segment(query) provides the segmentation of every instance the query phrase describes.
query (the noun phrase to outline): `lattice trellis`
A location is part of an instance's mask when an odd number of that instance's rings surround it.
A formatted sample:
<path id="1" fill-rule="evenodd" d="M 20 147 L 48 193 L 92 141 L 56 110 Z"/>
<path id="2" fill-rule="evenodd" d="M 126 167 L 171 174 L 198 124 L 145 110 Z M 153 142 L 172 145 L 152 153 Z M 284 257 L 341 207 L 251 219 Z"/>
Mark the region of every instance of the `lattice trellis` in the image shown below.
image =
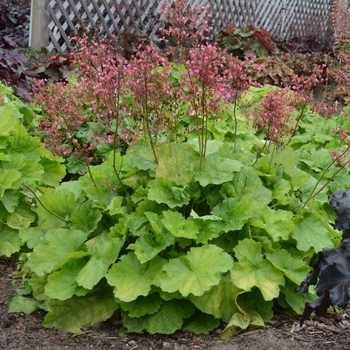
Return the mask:
<path id="1" fill-rule="evenodd" d="M 103 34 L 114 34 L 120 36 L 124 32 L 135 33 L 145 35 L 153 35 L 162 23 L 159 13 L 162 1 L 154 0 L 51 0 L 48 6 L 51 22 L 48 27 L 50 42 L 48 49 L 50 53 L 54 48 L 59 52 L 64 52 L 71 48 L 69 34 L 77 30 L 82 22 L 85 28 L 93 27 Z M 189 0 L 188 4 L 192 9 L 198 4 L 205 5 L 210 4 L 208 11 L 212 12 L 214 35 L 229 23 L 234 23 L 237 27 L 248 23 L 269 31 L 276 37 L 280 39 L 287 39 L 291 37 L 299 37 L 310 34 L 320 37 L 324 36 L 327 30 L 332 0 L 201 0 Z M 168 3 L 173 1 L 167 0 Z"/>

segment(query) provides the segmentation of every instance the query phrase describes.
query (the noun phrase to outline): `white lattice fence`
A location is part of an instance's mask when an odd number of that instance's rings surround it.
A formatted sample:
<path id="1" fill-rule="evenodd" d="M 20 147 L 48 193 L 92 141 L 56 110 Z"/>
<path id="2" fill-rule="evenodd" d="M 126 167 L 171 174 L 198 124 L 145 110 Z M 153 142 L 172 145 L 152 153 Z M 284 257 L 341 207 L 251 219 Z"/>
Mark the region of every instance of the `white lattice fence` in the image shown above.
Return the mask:
<path id="1" fill-rule="evenodd" d="M 124 32 L 148 35 L 154 34 L 162 23 L 159 14 L 162 0 L 31 0 L 35 2 L 46 2 L 45 10 L 49 19 L 46 34 L 41 27 L 41 35 L 49 37 L 48 51 L 56 50 L 61 53 L 70 49 L 70 34 L 77 30 L 83 23 L 86 28 L 93 27 L 103 34 L 114 34 L 120 36 Z M 214 30 L 213 35 L 229 23 L 234 23 L 237 27 L 248 23 L 269 31 L 276 37 L 280 39 L 287 39 L 291 37 L 303 36 L 309 34 L 321 37 L 326 33 L 331 8 L 332 0 L 201 0 L 188 0 L 188 5 L 193 9 L 197 4 L 210 5 L 208 11 L 212 12 Z M 32 5 L 32 17 L 36 7 Z M 166 0 L 169 4 L 174 0 Z M 32 33 L 31 38 L 35 37 Z"/>

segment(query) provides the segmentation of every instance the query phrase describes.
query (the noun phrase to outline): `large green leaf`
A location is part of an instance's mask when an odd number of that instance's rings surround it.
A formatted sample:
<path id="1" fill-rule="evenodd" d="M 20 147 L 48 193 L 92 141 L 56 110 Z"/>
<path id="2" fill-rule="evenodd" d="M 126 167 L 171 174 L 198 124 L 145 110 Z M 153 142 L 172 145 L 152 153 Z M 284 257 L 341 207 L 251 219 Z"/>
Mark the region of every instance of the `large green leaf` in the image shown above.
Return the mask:
<path id="1" fill-rule="evenodd" d="M 207 246 L 196 247 L 192 248 L 186 255 L 170 260 L 164 267 L 165 274 L 163 276 L 160 281 L 160 285 L 163 290 L 167 292 L 172 292 L 179 291 L 183 296 L 187 297 L 190 293 L 196 296 L 201 296 L 208 290 L 219 283 L 221 278 L 221 274 L 227 272 L 232 266 L 232 258 L 219 247 L 212 245 L 205 245 Z"/>
<path id="2" fill-rule="evenodd" d="M 220 326 L 220 320 L 211 315 L 200 312 L 202 311 L 196 310 L 196 312 L 190 319 L 186 320 L 184 325 L 181 329 L 189 331 L 195 334 L 203 334 L 207 335 L 216 328 Z"/>
<path id="3" fill-rule="evenodd" d="M 238 198 L 243 197 L 248 198 L 255 202 L 261 206 L 259 207 L 263 207 L 270 203 L 272 198 L 271 191 L 264 186 L 255 169 L 248 166 L 246 166 L 241 169 L 241 171 L 235 174 L 232 183 L 224 184 L 221 192 L 229 197 L 234 197 Z"/>
<path id="4" fill-rule="evenodd" d="M 196 244 L 207 244 L 211 240 L 218 237 L 223 231 L 225 224 L 221 218 L 217 216 L 213 215 L 208 215 L 200 216 L 192 209 L 190 216 L 194 225 L 196 225 L 198 233 L 196 240 Z"/>
<path id="5" fill-rule="evenodd" d="M 171 208 L 180 207 L 188 204 L 191 197 L 188 191 L 187 186 L 179 186 L 173 181 L 169 179 L 165 178 L 156 178 L 156 180 L 149 182 L 149 186 L 150 186 L 148 194 L 148 199 L 153 200 L 160 204 L 163 203 L 167 204 Z"/>
<path id="6" fill-rule="evenodd" d="M 151 334 L 173 334 L 177 330 L 181 329 L 183 324 L 183 320 L 191 316 L 194 312 L 194 307 L 188 301 L 178 300 L 173 300 L 169 301 L 165 301 L 157 312 L 151 315 L 147 315 L 136 318 L 130 318 L 127 314 L 122 321 L 128 332 L 140 333 L 144 330 Z"/>
<path id="7" fill-rule="evenodd" d="M 230 321 L 226 327 L 220 335 L 221 339 L 227 339 L 231 337 L 236 335 L 245 330 L 249 327 L 256 328 L 265 328 L 264 322 L 262 318 L 258 312 L 254 310 L 249 310 L 246 312 L 236 312 L 232 317 Z"/>
<path id="8" fill-rule="evenodd" d="M 229 274 L 223 276 L 219 284 L 213 287 L 201 296 L 188 295 L 190 300 L 198 309 L 207 314 L 213 315 L 215 318 L 220 319 L 224 322 L 229 322 L 232 316 L 237 310 L 235 303 L 236 297 L 240 291 L 236 286 L 232 284 Z"/>
<path id="9" fill-rule="evenodd" d="M 274 164 L 283 166 L 285 174 L 287 174 L 290 179 L 292 184 L 296 187 L 300 187 L 307 181 L 308 177 L 307 173 L 299 169 L 298 165 L 299 161 L 298 157 L 294 150 L 289 146 L 288 146 L 279 150 L 276 155 L 273 156 L 273 160 Z"/>
<path id="10" fill-rule="evenodd" d="M 160 216 L 155 213 L 151 212 L 146 212 L 144 213 L 147 218 L 149 222 L 151 227 L 150 231 L 142 234 L 134 243 L 129 245 L 127 249 L 134 250 L 137 257 L 141 263 L 144 263 L 151 260 L 162 251 L 167 247 L 174 243 L 175 239 L 173 235 L 165 230 L 162 222 Z"/>
<path id="11" fill-rule="evenodd" d="M 7 212 L 12 213 L 16 210 L 16 208 L 19 204 L 20 196 L 18 191 L 14 190 L 6 189 L 8 190 L 5 190 L 0 200 L 4 206 L 7 211 Z"/>
<path id="12" fill-rule="evenodd" d="M 125 241 L 125 237 L 121 236 L 119 237 L 111 238 L 109 237 L 105 240 L 99 241 L 94 245 L 92 251 L 92 255 L 90 259 L 87 263 L 81 270 L 78 275 L 76 279 L 76 283 L 81 286 L 87 289 L 91 289 L 104 277 L 105 277 L 110 266 L 113 263 L 118 259 L 120 251 L 123 246 Z"/>
<path id="13" fill-rule="evenodd" d="M 14 229 L 19 229 L 28 228 L 35 220 L 35 214 L 30 208 L 23 204 L 16 207 L 13 212 L 9 213 L 6 217 L 6 224 L 10 227 Z"/>
<path id="14" fill-rule="evenodd" d="M 281 250 L 276 250 L 271 253 L 267 254 L 267 259 L 278 269 L 283 272 L 286 277 L 297 285 L 299 285 L 304 279 L 310 269 L 308 265 L 304 261 L 299 258 L 297 259 L 292 257 L 292 256 L 288 251 L 284 249 L 279 249 Z"/>
<path id="15" fill-rule="evenodd" d="M 19 251 L 22 244 L 22 242 L 19 235 L 18 230 L 12 229 L 6 226 L 3 226 L 0 232 L 0 256 L 10 257 L 13 254 Z"/>
<path id="16" fill-rule="evenodd" d="M 87 200 L 76 209 L 71 215 L 71 220 L 75 227 L 82 230 L 90 233 L 95 231 L 102 217 L 102 214 L 99 209 L 93 207 L 93 203 L 89 200 Z"/>
<path id="17" fill-rule="evenodd" d="M 118 307 L 118 303 L 114 297 L 112 291 L 108 288 L 100 288 L 100 290 L 83 297 L 74 296 L 70 299 L 63 301 L 54 299 L 50 300 L 48 309 L 49 313 L 45 316 L 43 324 L 46 327 L 55 327 L 73 333 L 80 333 L 82 326 L 92 325 L 98 322 L 104 321 L 111 317 L 114 312 Z"/>
<path id="18" fill-rule="evenodd" d="M 195 239 L 198 233 L 198 229 L 195 224 L 191 221 L 185 219 L 181 213 L 172 211 L 163 211 L 164 218 L 161 220 L 164 226 L 170 233 L 176 237 L 179 237 L 191 239 Z"/>
<path id="19" fill-rule="evenodd" d="M 297 248 L 302 251 L 307 251 L 313 248 L 317 252 L 321 251 L 325 247 L 333 247 L 333 243 L 332 238 L 329 231 L 325 226 L 322 220 L 317 214 L 312 212 L 310 214 L 306 211 L 301 211 L 295 219 L 295 227 L 291 236 L 296 240 Z"/>
<path id="20" fill-rule="evenodd" d="M 134 300 L 140 296 L 146 296 L 149 294 L 152 285 L 158 285 L 161 274 L 162 268 L 165 262 L 162 258 L 156 257 L 152 260 L 146 263 L 142 264 L 140 262 L 133 251 L 125 255 L 120 258 L 120 261 L 112 266 L 107 275 L 107 280 L 110 285 L 114 287 L 114 293 L 117 298 L 125 302 L 129 302 Z"/>
<path id="21" fill-rule="evenodd" d="M 258 217 L 250 222 L 252 226 L 261 228 L 265 230 L 274 241 L 284 240 L 288 240 L 289 236 L 293 230 L 294 226 L 293 220 L 293 213 L 289 211 L 281 210 L 274 210 L 267 206 L 261 209 L 261 216 Z"/>
<path id="22" fill-rule="evenodd" d="M 41 242 L 43 238 L 45 233 L 39 228 L 37 227 L 30 227 L 22 229 L 19 231 L 19 235 L 23 243 L 27 243 L 28 248 L 32 249 Z"/>
<path id="23" fill-rule="evenodd" d="M 79 259 L 73 259 L 69 260 L 63 264 L 60 271 L 56 271 L 49 275 L 47 279 L 47 283 L 44 289 L 46 295 L 52 299 L 65 300 L 71 298 L 74 294 L 79 296 L 86 295 L 90 290 L 84 290 L 84 288 L 80 287 L 75 283 L 74 283 L 77 276 L 81 270 L 86 264 L 86 260 L 81 258 Z"/>
<path id="24" fill-rule="evenodd" d="M 155 171 L 156 167 L 156 163 L 155 162 L 153 153 L 151 148 L 144 144 L 139 143 L 129 149 L 125 156 L 124 167 L 129 169 L 136 168 L 147 171 L 148 170 Z"/>
<path id="25" fill-rule="evenodd" d="M 279 285 L 284 285 L 285 283 L 282 272 L 277 269 L 267 260 L 263 256 L 261 250 L 261 243 L 256 242 L 252 239 L 243 239 L 234 249 L 234 251 L 238 262 L 235 262 L 233 267 L 231 270 L 231 278 L 234 285 L 245 291 L 249 291 L 254 287 L 259 288 L 265 300 L 271 300 L 279 296 L 280 289 Z"/>
<path id="26" fill-rule="evenodd" d="M 240 230 L 248 221 L 250 219 L 256 215 L 260 209 L 260 205 L 248 198 L 244 196 L 239 198 L 228 198 L 224 200 L 219 204 L 212 209 L 212 214 L 222 219 L 224 223 L 223 230 L 225 232 Z"/>
<path id="27" fill-rule="evenodd" d="M 37 212 L 39 216 L 39 221 L 45 223 L 43 222 L 48 222 L 48 227 L 53 226 L 58 222 L 58 225 L 63 223 L 65 219 L 66 220 L 70 220 L 72 213 L 79 207 L 79 203 L 77 203 L 74 193 L 65 188 L 58 187 L 55 191 L 46 193 L 40 197 L 41 202 L 44 206 L 44 207 L 38 204 L 38 208 Z"/>
<path id="28" fill-rule="evenodd" d="M 42 158 L 40 161 L 41 166 L 43 167 L 44 171 L 41 182 L 44 185 L 53 187 L 57 187 L 64 176 L 65 176 L 66 172 L 64 165 L 60 164 L 55 160 L 50 159 L 46 158 Z"/>
<path id="29" fill-rule="evenodd" d="M 21 181 L 21 174 L 18 170 L 14 169 L 4 169 L 0 168 L 0 197 L 2 197 L 7 189 L 17 189 L 20 187 Z"/>
<path id="30" fill-rule="evenodd" d="M 203 160 L 202 168 L 195 171 L 195 180 L 199 182 L 201 186 L 205 187 L 210 184 L 221 184 L 232 180 L 235 172 L 239 172 L 243 165 L 240 161 L 228 158 L 225 158 L 220 155 L 214 154 L 208 154 Z"/>
<path id="31" fill-rule="evenodd" d="M 186 144 L 166 143 L 161 145 L 158 158 L 158 165 L 156 169 L 156 178 L 165 178 L 173 182 L 177 185 L 183 186 L 189 184 L 193 177 L 193 169 L 197 159 L 189 149 Z"/>
<path id="32" fill-rule="evenodd" d="M 160 308 L 163 302 L 158 293 L 153 293 L 146 296 L 139 296 L 136 300 L 129 302 L 121 302 L 120 305 L 122 310 L 127 311 L 129 317 L 140 317 L 144 316 L 148 314 L 153 314 L 157 312 Z"/>
<path id="33" fill-rule="evenodd" d="M 14 130 L 16 126 L 19 122 L 19 120 L 18 116 L 20 116 L 19 111 L 14 108 L 10 105 L 5 105 L 0 107 L 0 113 L 1 117 L 0 122 L 0 136 L 4 135 L 6 136 L 10 134 L 12 130 Z"/>
<path id="34" fill-rule="evenodd" d="M 26 129 L 22 124 L 18 124 L 13 132 L 11 136 L 11 146 L 8 151 L 11 155 L 17 154 L 23 155 L 26 159 L 34 161 L 39 161 L 41 157 L 40 158 L 42 147 L 38 141 L 38 140 L 33 137 L 29 136 Z"/>
<path id="35" fill-rule="evenodd" d="M 296 291 L 296 287 L 300 286 L 300 282 L 297 285 L 287 280 L 287 281 L 286 285 L 281 287 L 281 295 L 279 299 L 279 303 L 282 295 L 283 295 L 286 302 L 289 307 L 298 315 L 302 315 L 304 311 L 305 305 L 306 303 L 310 303 L 314 301 L 317 297 L 316 297 L 315 293 L 300 293 L 302 292 L 297 293 Z"/>
<path id="36" fill-rule="evenodd" d="M 11 301 L 9 307 L 9 313 L 18 313 L 22 312 L 26 314 L 30 314 L 34 312 L 40 308 L 38 301 L 32 298 L 24 297 L 25 296 L 16 295 Z"/>
<path id="37" fill-rule="evenodd" d="M 28 267 L 32 270 L 39 276 L 43 276 L 45 274 L 60 268 L 62 264 L 71 258 L 79 258 L 90 254 L 84 251 L 84 247 L 83 242 L 87 239 L 87 234 L 81 231 L 65 229 L 52 229 L 47 232 L 44 239 L 35 247 L 32 254 L 28 258 Z"/>

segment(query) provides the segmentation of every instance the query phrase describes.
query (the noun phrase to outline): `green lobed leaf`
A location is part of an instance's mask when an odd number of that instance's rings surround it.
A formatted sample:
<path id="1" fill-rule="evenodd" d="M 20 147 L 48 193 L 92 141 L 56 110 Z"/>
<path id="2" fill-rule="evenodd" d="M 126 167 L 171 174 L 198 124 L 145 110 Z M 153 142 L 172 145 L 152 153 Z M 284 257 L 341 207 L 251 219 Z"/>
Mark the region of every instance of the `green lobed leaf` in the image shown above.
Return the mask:
<path id="1" fill-rule="evenodd" d="M 70 299 L 63 301 L 52 299 L 49 301 L 48 312 L 44 319 L 43 326 L 51 328 L 54 327 L 68 332 L 77 333 L 81 332 L 81 327 L 95 324 L 96 323 L 104 321 L 111 317 L 114 312 L 118 307 L 118 304 L 110 288 L 100 288 L 99 290 L 83 297 L 74 296 Z"/>
<path id="2" fill-rule="evenodd" d="M 193 177 L 193 169 L 196 162 L 197 158 L 190 149 L 186 143 L 179 143 L 181 144 L 173 143 L 165 143 L 160 146 L 158 158 L 158 165 L 156 169 L 156 178 L 163 178 L 167 179 L 171 181 L 176 185 L 184 186 L 190 183 Z"/>
<path id="3" fill-rule="evenodd" d="M 170 233 L 164 232 L 166 233 L 161 233 L 153 231 L 154 232 L 143 233 L 134 243 L 129 245 L 127 249 L 134 250 L 137 257 L 141 263 L 145 263 L 151 260 L 161 252 L 167 247 L 173 244 L 175 241 L 174 237 Z"/>
<path id="4" fill-rule="evenodd" d="M 164 265 L 163 269 L 165 272 L 160 281 L 160 285 L 163 290 L 170 293 L 178 290 L 183 296 L 187 297 L 190 293 L 196 296 L 202 295 L 208 290 L 219 283 L 221 278 L 221 274 L 227 272 L 232 266 L 232 258 L 220 248 L 214 245 L 205 245 L 207 246 L 196 247 L 192 248 L 186 255 L 171 260 Z"/>
<path id="5" fill-rule="evenodd" d="M 21 239 L 19 235 L 19 231 L 6 226 L 3 226 L 0 232 L 0 256 L 10 257 L 13 254 L 19 251 L 22 245 L 22 243 Z"/>
<path id="6" fill-rule="evenodd" d="M 300 285 L 303 280 L 308 273 L 310 269 L 308 265 L 304 261 L 299 258 L 297 259 L 292 257 L 292 256 L 288 251 L 284 249 L 280 249 L 267 254 L 266 257 L 276 268 L 283 272 L 286 277 L 297 285 Z"/>
<path id="7" fill-rule="evenodd" d="M 200 312 L 202 311 L 196 310 L 196 312 L 190 319 L 186 320 L 184 325 L 181 330 L 186 330 L 198 335 L 203 334 L 207 335 L 216 328 L 220 326 L 220 320 L 211 315 Z"/>
<path id="8" fill-rule="evenodd" d="M 35 220 L 36 217 L 34 212 L 29 208 L 23 204 L 19 204 L 12 213 L 10 213 L 7 215 L 5 220 L 7 225 L 12 228 L 20 230 L 24 228 L 28 228 Z"/>
<path id="9" fill-rule="evenodd" d="M 77 229 L 91 233 L 95 231 L 102 217 L 102 213 L 97 209 L 93 207 L 93 203 L 89 200 L 87 200 L 78 207 L 71 215 L 71 220 Z"/>
<path id="10" fill-rule="evenodd" d="M 109 205 L 108 205 L 106 209 L 109 213 L 111 215 L 116 215 L 121 214 L 119 215 L 127 216 L 127 208 L 123 205 L 124 199 L 123 197 L 119 196 L 115 196 L 111 201 Z"/>
<path id="11" fill-rule="evenodd" d="M 19 231 L 19 235 L 22 242 L 27 244 L 28 248 L 32 249 L 33 248 L 41 242 L 44 236 L 44 233 L 40 228 L 36 227 L 27 227 L 29 228 L 24 228 L 20 230 Z"/>
<path id="12" fill-rule="evenodd" d="M 47 283 L 47 281 L 48 275 L 40 276 L 33 274 L 28 282 L 32 289 L 32 293 L 34 298 L 40 301 L 45 301 L 49 299 L 45 292 L 45 287 Z M 40 308 L 44 308 L 43 303 Z"/>
<path id="13" fill-rule="evenodd" d="M 279 210 L 274 210 L 267 206 L 261 209 L 261 216 L 258 217 L 250 222 L 251 226 L 258 227 L 264 229 L 274 241 L 284 240 L 288 240 L 289 237 L 294 228 L 293 217 L 293 212 L 277 209 Z"/>
<path id="14" fill-rule="evenodd" d="M 144 171 L 150 170 L 155 171 L 157 165 L 154 160 L 154 156 L 151 148 L 146 145 L 139 142 L 134 146 L 127 151 L 125 157 L 124 167 L 131 169 L 133 168 L 137 168 L 140 170 L 146 170 Z"/>
<path id="15" fill-rule="evenodd" d="M 316 295 L 312 293 L 308 292 L 309 293 L 297 293 L 296 291 L 296 287 L 300 286 L 300 284 L 295 284 L 290 281 L 287 280 L 287 281 L 286 285 L 281 287 L 281 293 L 284 297 L 286 302 L 290 308 L 294 311 L 296 315 L 302 315 L 304 311 L 305 305 L 306 303 L 310 303 L 314 301 L 316 299 Z"/>
<path id="16" fill-rule="evenodd" d="M 303 251 L 307 251 L 313 248 L 317 252 L 321 251 L 325 247 L 333 247 L 333 241 L 329 231 L 327 229 L 319 216 L 314 212 L 310 213 L 304 210 L 300 212 L 298 216 L 296 216 L 295 221 L 295 227 L 293 231 L 292 236 L 296 241 L 296 245 L 299 250 Z"/>
<path id="17" fill-rule="evenodd" d="M 276 178 L 273 184 L 272 195 L 273 198 L 278 201 L 278 204 L 282 205 L 286 205 L 290 204 L 292 200 L 292 196 L 290 195 L 289 195 L 291 188 L 291 183 L 287 180 L 284 179 L 280 177 L 279 177 L 277 178 Z"/>
<path id="18" fill-rule="evenodd" d="M 142 333 L 145 329 L 149 334 L 172 334 L 176 331 L 181 329 L 183 324 L 184 319 L 189 318 L 194 312 L 194 307 L 187 300 L 172 300 L 170 301 L 164 301 L 160 308 L 156 313 L 136 318 L 132 318 L 127 315 L 123 318 L 123 323 L 128 332 Z"/>
<path id="19" fill-rule="evenodd" d="M 277 165 L 283 165 L 285 174 L 287 174 L 291 181 L 292 185 L 299 187 L 306 183 L 308 178 L 308 174 L 298 168 L 299 159 L 297 155 L 293 149 L 289 146 L 288 146 L 281 149 L 273 158 L 273 162 Z"/>
<path id="20" fill-rule="evenodd" d="M 220 336 L 221 339 L 227 339 L 238 334 L 249 327 L 258 328 L 265 328 L 264 322 L 262 318 L 257 311 L 253 310 L 249 310 L 245 313 L 237 312 L 234 314 L 224 330 L 223 331 Z"/>
<path id="21" fill-rule="evenodd" d="M 228 198 L 223 200 L 223 201 L 213 208 L 211 214 L 216 216 L 222 219 L 224 223 L 223 231 L 226 232 L 232 231 L 241 230 L 244 225 L 253 217 L 257 214 L 261 206 L 254 201 L 244 196 L 239 198 Z"/>
<path id="22" fill-rule="evenodd" d="M 154 181 L 150 181 L 149 184 L 150 187 L 148 193 L 148 199 L 155 201 L 160 204 L 163 203 L 167 204 L 171 208 L 180 207 L 188 204 L 191 198 L 191 197 L 186 186 L 179 186 L 173 181 L 169 179 L 165 178 L 156 178 Z"/>
<path id="23" fill-rule="evenodd" d="M 44 289 L 45 293 L 48 297 L 52 299 L 65 300 L 70 299 L 74 294 L 78 295 L 86 295 L 90 290 L 84 290 L 75 283 L 76 278 L 81 270 L 86 264 L 86 260 L 82 258 L 68 260 L 62 265 L 61 269 L 50 274 L 47 279 L 47 283 Z"/>
<path id="24" fill-rule="evenodd" d="M 189 299 L 198 309 L 207 314 L 213 315 L 216 319 L 220 319 L 224 322 L 229 322 L 232 316 L 237 310 L 235 303 L 236 297 L 241 290 L 236 287 L 231 281 L 229 274 L 225 274 L 221 279 L 219 284 L 213 287 L 201 296 L 189 295 Z"/>
<path id="25" fill-rule="evenodd" d="M 237 296 L 236 301 L 237 308 L 241 311 L 244 310 L 253 310 L 257 311 L 259 315 L 260 315 L 264 322 L 268 322 L 272 319 L 274 314 L 273 310 L 274 304 L 274 300 L 269 301 L 265 300 L 261 292 L 258 288 L 253 288 L 252 291 L 248 292 L 241 293 Z"/>
<path id="26" fill-rule="evenodd" d="M 235 172 L 239 172 L 243 166 L 243 165 L 240 161 L 228 158 L 224 158 L 223 156 L 216 154 L 210 154 L 203 158 L 203 163 L 201 169 L 197 169 L 194 176 L 195 180 L 199 182 L 201 186 L 205 187 L 211 184 L 221 184 L 232 180 Z"/>
<path id="27" fill-rule="evenodd" d="M 64 165 L 60 164 L 57 160 L 53 160 L 45 157 L 46 158 L 41 158 L 40 163 L 43 168 L 44 172 L 41 179 L 40 183 L 46 186 L 55 187 L 57 187 L 65 175 L 66 174 L 66 170 Z"/>
<path id="28" fill-rule="evenodd" d="M 36 246 L 35 246 L 32 254 L 28 258 L 27 266 L 39 276 L 43 276 L 45 274 L 60 268 L 62 264 L 71 258 L 76 258 L 90 255 L 84 249 L 84 243 L 87 237 L 87 233 L 77 230 L 63 229 L 52 229 L 47 232 L 44 239 Z"/>
<path id="29" fill-rule="evenodd" d="M 87 289 L 91 289 L 104 277 L 105 277 L 111 264 L 115 262 L 118 258 L 125 241 L 125 237 L 121 235 L 118 237 L 113 238 L 109 237 L 105 240 L 99 241 L 93 246 L 91 258 L 87 263 L 79 272 L 76 278 L 76 283 L 81 286 Z"/>
<path id="30" fill-rule="evenodd" d="M 147 263 L 141 264 L 134 252 L 131 252 L 121 257 L 119 262 L 113 265 L 106 276 L 109 284 L 114 287 L 114 291 L 115 297 L 125 302 L 129 302 L 134 300 L 141 296 L 146 296 L 148 295 L 152 285 L 158 285 L 161 274 L 162 268 L 165 262 L 161 257 L 156 257 Z"/>
<path id="31" fill-rule="evenodd" d="M 62 220 L 70 220 L 72 213 L 79 207 L 79 203 L 76 200 L 74 193 L 65 188 L 57 187 L 53 192 L 49 192 L 42 195 L 40 199 L 45 208 L 39 204 L 37 212 L 39 217 L 39 221 L 41 224 L 48 223 L 48 228 L 62 225 L 64 221 Z M 51 213 L 53 213 L 62 219 L 59 219 Z"/>
<path id="32" fill-rule="evenodd" d="M 130 318 L 140 317 L 156 313 L 160 308 L 163 302 L 158 293 L 153 293 L 146 296 L 139 296 L 136 300 L 129 302 L 121 302 L 120 305 L 121 309 L 127 312 Z"/>
<path id="33" fill-rule="evenodd" d="M 22 312 L 26 314 L 30 314 L 34 312 L 40 308 L 38 301 L 32 298 L 17 295 L 12 298 L 12 299 L 9 306 L 9 313 L 18 313 Z"/>
<path id="34" fill-rule="evenodd" d="M 142 233 L 140 237 L 134 243 L 129 245 L 127 249 L 134 250 L 137 257 L 142 264 L 148 261 L 153 259 L 156 255 L 175 242 L 174 236 L 165 230 L 162 222 L 160 216 L 155 213 L 151 212 L 144 212 L 145 215 L 150 223 L 151 229 L 149 232 Z"/>
<path id="35" fill-rule="evenodd" d="M 193 210 L 191 210 L 190 218 L 191 218 L 193 223 L 197 228 L 198 233 L 196 239 L 196 244 L 206 244 L 212 239 L 216 238 L 222 234 L 225 223 L 223 221 L 220 217 L 213 215 L 208 215 L 200 216 Z"/>
<path id="36" fill-rule="evenodd" d="M 8 136 L 15 128 L 17 124 L 18 126 L 20 113 L 19 114 L 18 110 L 11 105 L 7 104 L 8 105 L 1 106 L 0 109 L 1 120 L 0 121 L 0 133 L 1 137 L 3 135 Z"/>
<path id="37" fill-rule="evenodd" d="M 241 169 L 241 171 L 235 174 L 232 183 L 224 184 L 221 192 L 229 197 L 234 197 L 238 198 L 243 197 L 248 198 L 255 202 L 261 207 L 263 207 L 270 203 L 272 198 L 271 191 L 264 186 L 262 181 L 257 174 L 256 170 L 253 167 L 246 166 Z"/>
<path id="38" fill-rule="evenodd" d="M 1 198 L 0 199 L 1 202 L 4 206 L 8 213 L 14 213 L 16 208 L 19 204 L 20 199 L 18 191 L 14 190 L 10 190 L 9 189 L 5 190 Z"/>
<path id="39" fill-rule="evenodd" d="M 0 197 L 4 197 L 3 196 L 6 190 L 11 189 L 16 189 L 16 190 L 20 187 L 21 181 L 21 174 L 18 170 L 14 169 L 4 169 L 0 168 Z"/>
<path id="40" fill-rule="evenodd" d="M 271 300 L 279 296 L 280 289 L 279 285 L 284 285 L 285 283 L 282 272 L 277 269 L 267 260 L 263 256 L 261 250 L 261 242 L 256 242 L 252 239 L 244 239 L 238 243 L 234 250 L 238 262 L 235 262 L 233 267 L 231 270 L 231 278 L 234 285 L 245 291 L 249 291 L 254 287 L 259 288 L 265 300 Z"/>
<path id="41" fill-rule="evenodd" d="M 172 211 L 163 211 L 163 219 L 161 220 L 164 226 L 173 236 L 177 237 L 181 237 L 191 239 L 196 239 L 198 232 L 196 225 L 191 221 L 185 219 L 181 213 Z"/>

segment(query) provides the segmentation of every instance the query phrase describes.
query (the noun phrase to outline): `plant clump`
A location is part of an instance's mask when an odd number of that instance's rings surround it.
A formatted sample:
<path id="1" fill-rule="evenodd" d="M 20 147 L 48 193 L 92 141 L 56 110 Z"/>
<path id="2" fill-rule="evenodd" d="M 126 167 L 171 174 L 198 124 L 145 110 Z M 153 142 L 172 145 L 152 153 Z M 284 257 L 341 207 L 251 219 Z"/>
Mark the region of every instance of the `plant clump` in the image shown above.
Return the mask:
<path id="1" fill-rule="evenodd" d="M 119 49 L 106 39 L 92 43 L 88 37 L 77 38 L 76 73 L 66 82 L 53 85 L 38 84 L 33 107 L 37 113 L 36 118 L 22 106 L 6 110 L 6 118 L 0 124 L 2 155 L 0 160 L 4 178 L 0 209 L 4 228 L 0 236 L 5 245 L 4 256 L 19 253 L 21 286 L 10 304 L 10 312 L 30 313 L 38 309 L 46 310 L 44 325 L 78 333 L 86 326 L 120 315 L 123 326 L 119 332 L 172 334 L 178 330 L 187 330 L 197 334 L 207 334 L 224 322 L 221 338 L 225 339 L 251 327 L 262 328 L 276 310 L 301 316 L 305 304 L 316 300 L 315 290 L 302 294 L 294 293 L 309 271 L 309 265 L 325 246 L 336 247 L 341 242 L 341 234 L 331 224 L 335 217 L 328 204 L 328 196 L 350 186 L 348 171 L 348 131 L 347 105 L 338 116 L 321 117 L 311 104 L 310 91 L 318 79 L 317 75 L 294 76 L 289 86 L 259 85 L 250 74 L 263 68 L 252 56 L 242 60 L 206 40 L 198 21 L 189 32 L 166 30 L 164 40 L 170 40 L 172 36 L 187 44 L 171 56 L 148 45 L 128 60 L 121 56 Z M 61 182 L 64 172 L 62 161 L 73 176 Z M 5 92 L 2 102 L 5 108 L 12 97 Z M 182 0 L 176 0 L 174 9 L 186 6 Z"/>

